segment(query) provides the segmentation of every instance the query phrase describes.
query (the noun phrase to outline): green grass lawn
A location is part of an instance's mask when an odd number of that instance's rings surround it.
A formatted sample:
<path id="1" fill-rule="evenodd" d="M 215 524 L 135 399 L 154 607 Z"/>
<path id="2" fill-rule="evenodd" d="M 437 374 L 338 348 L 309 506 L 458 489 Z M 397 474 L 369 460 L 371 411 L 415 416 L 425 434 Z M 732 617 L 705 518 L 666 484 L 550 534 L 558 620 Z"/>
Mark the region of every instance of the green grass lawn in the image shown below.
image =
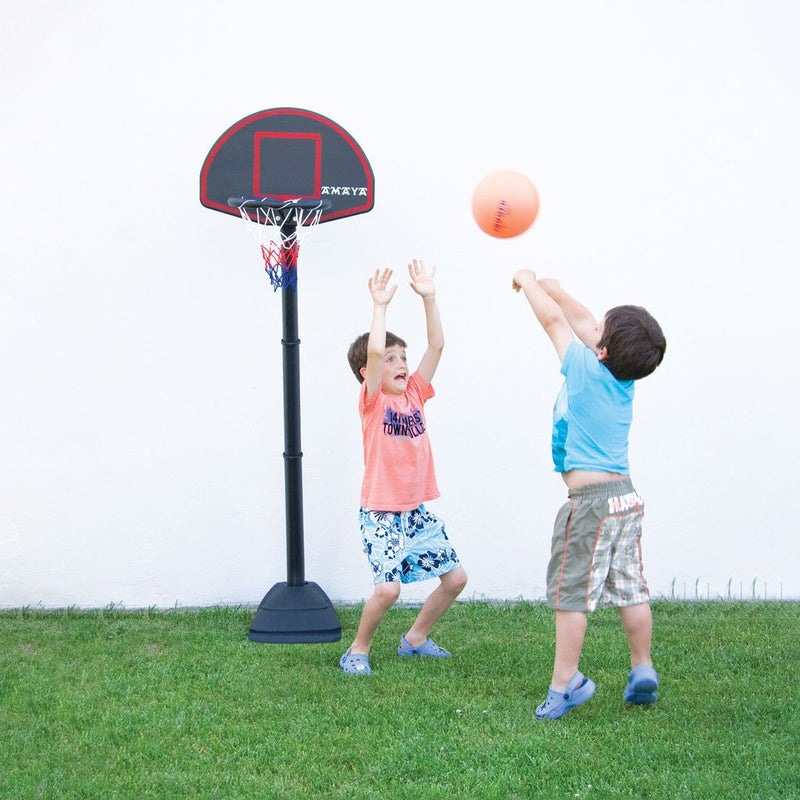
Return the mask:
<path id="1" fill-rule="evenodd" d="M 338 658 L 355 634 L 359 607 L 338 608 L 344 632 L 340 644 L 260 645 L 245 638 L 254 609 L 220 608 L 197 611 L 0 611 L 0 799 L 46 798 L 132 799 L 377 798 L 724 798 L 800 798 L 800 681 L 800 603 L 655 602 L 654 660 L 661 675 L 661 700 L 651 708 L 625 706 L 621 698 L 629 666 L 617 612 L 606 608 L 591 616 L 581 667 L 599 686 L 594 700 L 554 722 L 536 722 L 533 711 L 546 694 L 552 662 L 553 613 L 539 604 L 458 603 L 437 626 L 435 639 L 455 654 L 450 661 L 399 659 L 393 654 L 416 609 L 392 608 L 377 634 L 372 653 L 373 676 L 352 678 L 338 671 Z"/>

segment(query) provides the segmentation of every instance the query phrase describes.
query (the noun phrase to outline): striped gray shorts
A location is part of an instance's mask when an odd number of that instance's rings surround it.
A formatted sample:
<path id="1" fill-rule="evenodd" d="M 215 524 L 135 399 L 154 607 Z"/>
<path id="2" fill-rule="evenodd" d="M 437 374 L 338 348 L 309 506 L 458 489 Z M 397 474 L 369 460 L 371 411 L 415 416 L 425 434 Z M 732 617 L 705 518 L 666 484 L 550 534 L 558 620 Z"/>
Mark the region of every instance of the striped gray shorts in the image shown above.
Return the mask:
<path id="1" fill-rule="evenodd" d="M 555 610 L 591 612 L 601 603 L 621 607 L 649 603 L 650 595 L 643 573 L 641 554 L 641 540 L 644 505 L 628 477 L 619 481 L 593 484 L 570 492 L 568 501 L 559 510 L 555 523 L 547 575 L 547 604 Z"/>

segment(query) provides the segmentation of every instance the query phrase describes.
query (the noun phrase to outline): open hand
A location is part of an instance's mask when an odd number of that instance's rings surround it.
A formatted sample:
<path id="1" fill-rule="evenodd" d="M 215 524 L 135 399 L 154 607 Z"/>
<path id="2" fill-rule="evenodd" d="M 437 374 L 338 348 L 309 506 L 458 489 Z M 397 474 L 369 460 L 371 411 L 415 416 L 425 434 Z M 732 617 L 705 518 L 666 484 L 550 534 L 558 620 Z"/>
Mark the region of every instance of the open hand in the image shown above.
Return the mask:
<path id="1" fill-rule="evenodd" d="M 389 304 L 397 289 L 397 285 L 390 287 L 388 285 L 393 273 L 393 269 L 387 268 L 383 270 L 376 270 L 374 276 L 370 278 L 368 283 L 370 292 L 373 298 L 373 302 L 377 305 L 385 306 Z"/>
<path id="2" fill-rule="evenodd" d="M 435 296 L 435 288 L 434 277 L 436 270 L 435 265 L 431 270 L 430 274 L 428 274 L 423 261 L 414 259 L 408 268 L 411 279 L 410 285 L 415 292 L 424 298 Z"/>

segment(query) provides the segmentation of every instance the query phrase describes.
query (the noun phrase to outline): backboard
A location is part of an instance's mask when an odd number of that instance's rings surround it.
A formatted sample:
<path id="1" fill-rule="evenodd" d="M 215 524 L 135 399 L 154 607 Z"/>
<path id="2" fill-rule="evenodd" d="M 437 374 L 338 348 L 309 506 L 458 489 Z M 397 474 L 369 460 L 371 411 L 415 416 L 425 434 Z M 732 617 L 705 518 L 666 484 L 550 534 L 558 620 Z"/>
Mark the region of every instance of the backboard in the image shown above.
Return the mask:
<path id="1" fill-rule="evenodd" d="M 320 223 L 368 212 L 374 206 L 374 176 L 366 156 L 351 135 L 335 122 L 315 112 L 297 108 L 275 108 L 256 112 L 237 122 L 221 135 L 209 152 L 203 164 L 200 180 L 200 201 L 207 208 L 236 216 L 240 215 L 238 207 L 229 204 L 230 198 L 260 198 L 326 200 L 331 204 L 321 215 Z"/>

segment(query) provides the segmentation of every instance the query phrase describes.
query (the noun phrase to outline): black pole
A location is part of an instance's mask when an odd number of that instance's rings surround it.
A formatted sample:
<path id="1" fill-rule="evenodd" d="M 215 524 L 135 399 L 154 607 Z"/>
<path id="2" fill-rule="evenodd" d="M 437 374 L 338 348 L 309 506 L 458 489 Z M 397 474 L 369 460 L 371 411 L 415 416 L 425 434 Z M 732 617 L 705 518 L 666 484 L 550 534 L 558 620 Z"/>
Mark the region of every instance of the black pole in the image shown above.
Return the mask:
<path id="1" fill-rule="evenodd" d="M 299 351 L 297 286 L 282 285 L 284 432 L 285 520 L 286 528 L 287 582 L 275 584 L 263 598 L 250 627 L 248 638 L 253 641 L 267 643 L 303 643 L 340 641 L 341 625 L 328 597 L 317 584 L 305 581 L 300 406 Z M 293 269 L 297 269 L 296 252 L 292 254 L 288 245 L 297 229 L 293 218 L 290 214 L 281 226 L 283 268 L 294 258 Z"/>
<path id="2" fill-rule="evenodd" d="M 285 500 L 287 568 L 287 582 L 289 586 L 300 586 L 305 582 L 302 477 L 302 465 L 300 403 L 298 314 L 297 291 L 289 285 L 281 288 L 282 300 L 283 336 L 282 340 L 283 360 L 284 444 Z"/>

